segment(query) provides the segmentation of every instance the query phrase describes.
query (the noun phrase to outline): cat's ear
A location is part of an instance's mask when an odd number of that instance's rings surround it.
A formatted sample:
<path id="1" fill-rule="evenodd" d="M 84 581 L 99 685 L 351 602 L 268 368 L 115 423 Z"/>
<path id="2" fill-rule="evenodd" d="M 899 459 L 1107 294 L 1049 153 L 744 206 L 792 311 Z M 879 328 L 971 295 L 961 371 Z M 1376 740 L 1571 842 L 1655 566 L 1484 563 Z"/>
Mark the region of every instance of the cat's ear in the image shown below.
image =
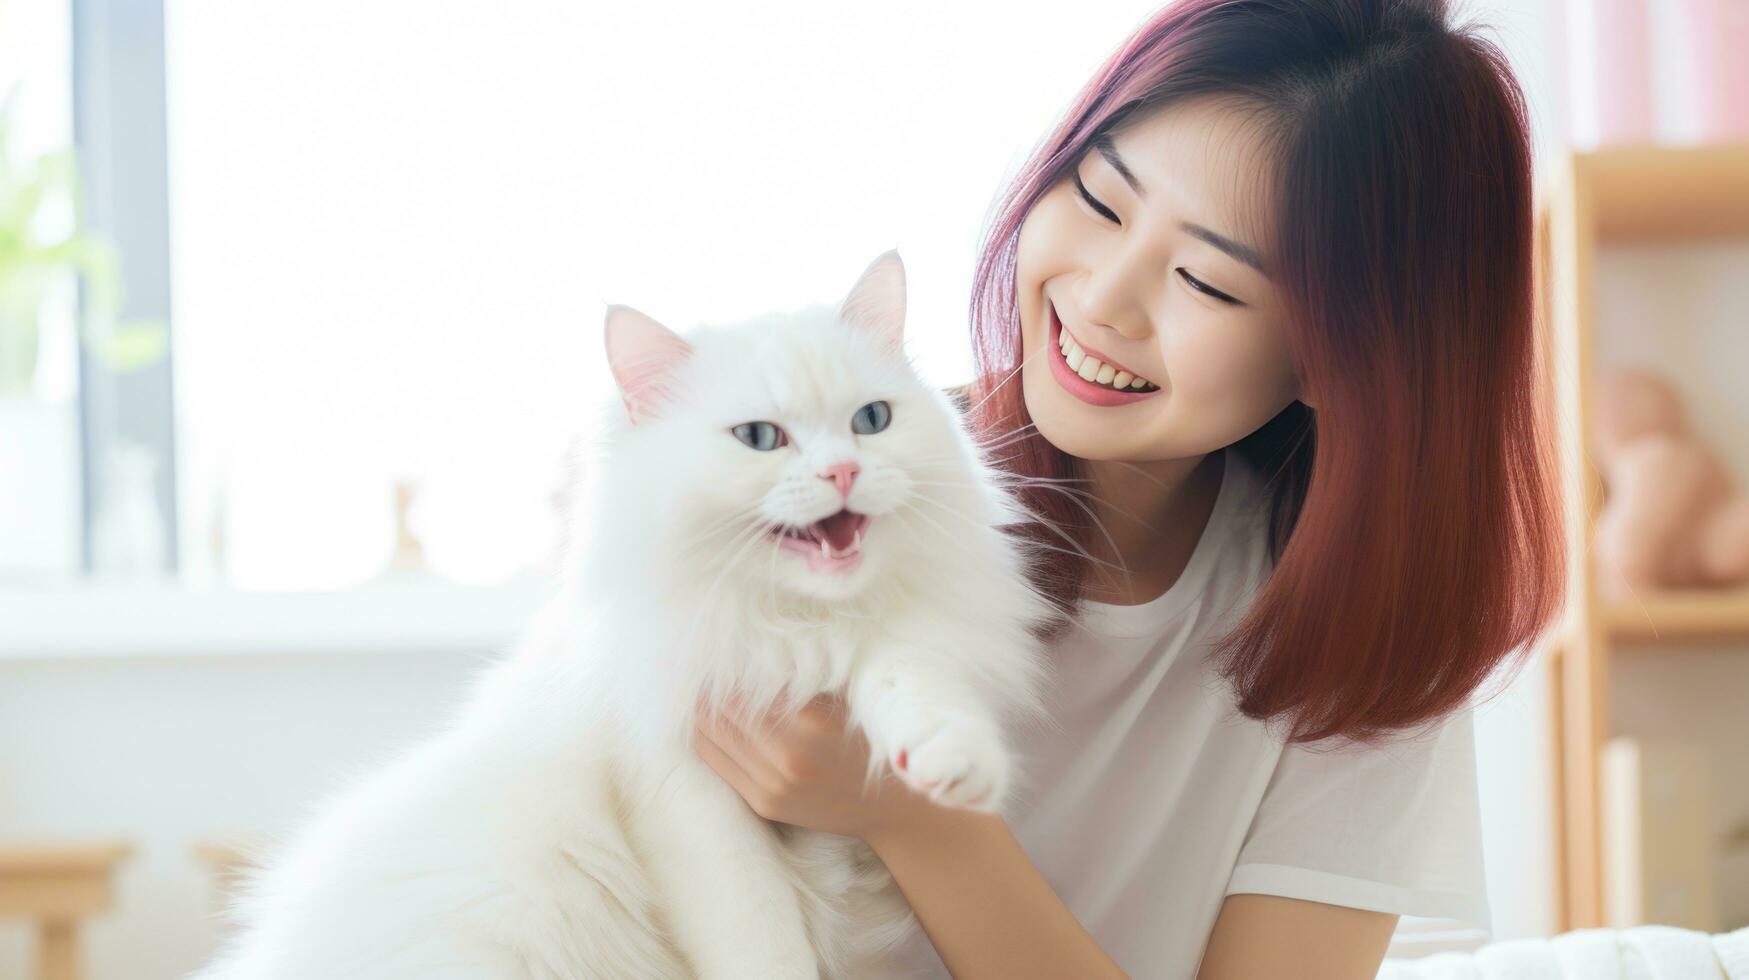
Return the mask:
<path id="1" fill-rule="evenodd" d="M 634 424 L 654 417 L 659 409 L 671 375 L 691 354 L 692 348 L 685 340 L 649 316 L 628 306 L 608 305 L 605 319 L 604 340 L 609 366 L 619 388 L 628 414 Z"/>
<path id="2" fill-rule="evenodd" d="M 903 264 L 896 249 L 879 255 L 865 270 L 839 308 L 838 314 L 840 321 L 868 331 L 895 351 L 902 349 L 906 307 L 906 280 Z"/>

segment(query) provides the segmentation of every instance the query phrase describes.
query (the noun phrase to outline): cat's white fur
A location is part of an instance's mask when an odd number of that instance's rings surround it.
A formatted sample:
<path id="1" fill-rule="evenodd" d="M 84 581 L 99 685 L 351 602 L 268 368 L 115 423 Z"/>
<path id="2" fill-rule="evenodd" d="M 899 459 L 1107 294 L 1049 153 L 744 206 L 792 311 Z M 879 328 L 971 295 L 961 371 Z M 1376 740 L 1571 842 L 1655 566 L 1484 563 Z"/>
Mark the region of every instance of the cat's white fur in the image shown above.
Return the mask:
<path id="1" fill-rule="evenodd" d="M 870 744 L 869 779 L 907 753 L 902 779 L 945 804 L 998 809 L 1015 775 L 1003 726 L 1040 720 L 1041 657 L 1032 631 L 1047 609 L 1025 580 L 1023 552 L 1003 527 L 1020 518 L 946 396 L 922 382 L 903 357 L 904 272 L 895 252 L 873 262 L 844 303 L 692 332 L 684 341 L 631 309 L 610 310 L 607 344 L 623 393 L 583 470 L 562 586 L 510 655 L 489 670 L 450 727 L 329 801 L 241 893 L 239 933 L 199 977 L 209 980 L 544 978 L 805 980 L 884 976 L 880 960 L 917 925 L 886 871 L 862 841 L 764 821 L 691 749 L 695 702 L 719 707 L 733 690 L 752 711 L 783 695 L 793 712 L 819 692 L 841 692 Z M 764 534 L 771 523 L 806 524 L 840 508 L 839 490 L 819 472 L 841 459 L 861 465 L 844 506 L 871 515 L 861 565 L 853 573 L 816 573 Z M 730 429 L 752 419 L 780 423 L 792 442 L 775 452 L 750 449 Z M 852 414 L 875 399 L 891 404 L 891 425 L 875 434 L 852 433 Z"/>

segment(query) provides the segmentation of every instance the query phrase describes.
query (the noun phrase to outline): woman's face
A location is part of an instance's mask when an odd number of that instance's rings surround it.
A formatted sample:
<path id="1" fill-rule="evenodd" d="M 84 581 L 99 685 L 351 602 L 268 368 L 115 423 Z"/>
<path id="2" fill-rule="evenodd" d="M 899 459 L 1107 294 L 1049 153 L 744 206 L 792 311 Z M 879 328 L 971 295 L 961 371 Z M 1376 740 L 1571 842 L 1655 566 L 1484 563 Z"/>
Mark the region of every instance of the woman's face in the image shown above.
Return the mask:
<path id="1" fill-rule="evenodd" d="M 1039 198 L 1021 226 L 1017 257 L 1017 300 L 1023 335 L 1023 391 L 1028 411 L 1043 436 L 1058 448 L 1081 458 L 1145 462 L 1202 456 L 1245 437 L 1302 395 L 1286 338 L 1285 311 L 1270 273 L 1270 248 L 1259 232 L 1271 226 L 1267 191 L 1271 164 L 1253 117 L 1220 100 L 1201 98 L 1174 103 L 1129 121 L 1102 146 L 1091 147 L 1067 177 Z"/>

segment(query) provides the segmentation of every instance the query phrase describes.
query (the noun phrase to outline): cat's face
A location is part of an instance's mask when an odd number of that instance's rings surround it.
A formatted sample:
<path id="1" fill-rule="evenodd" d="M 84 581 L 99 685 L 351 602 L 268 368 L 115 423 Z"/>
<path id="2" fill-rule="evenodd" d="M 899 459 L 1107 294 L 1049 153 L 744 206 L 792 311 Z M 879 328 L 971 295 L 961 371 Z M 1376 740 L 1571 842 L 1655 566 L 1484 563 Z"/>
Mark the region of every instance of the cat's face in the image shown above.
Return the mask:
<path id="1" fill-rule="evenodd" d="M 968 519 L 959 498 L 976 490 L 967 449 L 940 397 L 919 379 L 903 357 L 904 279 L 898 257 L 890 252 L 871 265 L 843 304 L 763 317 L 744 324 L 703 329 L 683 340 L 638 312 L 620 306 L 609 312 L 607 349 L 633 424 L 619 445 L 626 464 L 648 472 L 646 502 L 661 525 L 659 545 L 707 588 L 774 589 L 827 599 L 852 596 L 908 562 L 927 561 L 930 547 L 951 547 L 956 524 Z"/>

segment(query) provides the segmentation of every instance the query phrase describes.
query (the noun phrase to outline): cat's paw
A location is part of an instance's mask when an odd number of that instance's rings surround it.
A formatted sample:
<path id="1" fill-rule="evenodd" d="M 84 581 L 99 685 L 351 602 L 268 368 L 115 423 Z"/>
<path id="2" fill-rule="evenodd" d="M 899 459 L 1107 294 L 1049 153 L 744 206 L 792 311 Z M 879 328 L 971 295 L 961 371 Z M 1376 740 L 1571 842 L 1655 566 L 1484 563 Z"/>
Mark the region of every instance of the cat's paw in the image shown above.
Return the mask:
<path id="1" fill-rule="evenodd" d="M 944 717 L 920 720 L 896 740 L 897 745 L 888 760 L 893 769 L 911 788 L 942 805 L 992 812 L 1006 792 L 1011 762 L 995 724 L 972 716 Z"/>

